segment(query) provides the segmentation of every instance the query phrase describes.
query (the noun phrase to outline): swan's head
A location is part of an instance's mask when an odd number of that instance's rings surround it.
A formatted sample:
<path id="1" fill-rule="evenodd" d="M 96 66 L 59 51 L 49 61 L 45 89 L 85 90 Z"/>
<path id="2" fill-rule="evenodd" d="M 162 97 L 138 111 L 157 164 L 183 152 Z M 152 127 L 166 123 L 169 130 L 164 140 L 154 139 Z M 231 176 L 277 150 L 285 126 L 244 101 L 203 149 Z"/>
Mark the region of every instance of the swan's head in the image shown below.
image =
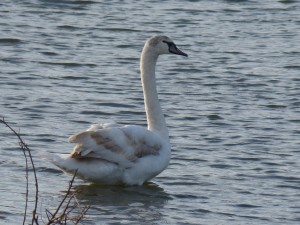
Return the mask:
<path id="1" fill-rule="evenodd" d="M 188 55 L 177 48 L 177 47 L 173 41 L 169 38 L 166 36 L 158 35 L 150 38 L 146 43 L 145 47 L 152 51 L 158 55 L 163 54 L 175 54 L 185 56 L 187 57 Z"/>

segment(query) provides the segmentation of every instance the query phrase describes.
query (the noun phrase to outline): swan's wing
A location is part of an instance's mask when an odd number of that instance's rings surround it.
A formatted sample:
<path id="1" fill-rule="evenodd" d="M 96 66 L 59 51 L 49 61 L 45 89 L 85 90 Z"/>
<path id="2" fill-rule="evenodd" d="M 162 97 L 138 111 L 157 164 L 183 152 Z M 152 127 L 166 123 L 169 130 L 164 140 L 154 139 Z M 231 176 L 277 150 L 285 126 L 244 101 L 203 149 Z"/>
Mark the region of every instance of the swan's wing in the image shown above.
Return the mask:
<path id="1" fill-rule="evenodd" d="M 162 139 L 155 133 L 150 131 L 143 127 L 137 126 L 124 126 L 120 127 L 113 125 L 95 125 L 86 131 L 74 135 L 69 138 L 70 143 L 77 143 L 72 152 L 71 157 L 80 159 L 81 158 L 98 158 L 121 165 L 125 167 L 130 167 L 136 159 L 149 155 L 158 155 L 162 147 L 163 143 Z"/>

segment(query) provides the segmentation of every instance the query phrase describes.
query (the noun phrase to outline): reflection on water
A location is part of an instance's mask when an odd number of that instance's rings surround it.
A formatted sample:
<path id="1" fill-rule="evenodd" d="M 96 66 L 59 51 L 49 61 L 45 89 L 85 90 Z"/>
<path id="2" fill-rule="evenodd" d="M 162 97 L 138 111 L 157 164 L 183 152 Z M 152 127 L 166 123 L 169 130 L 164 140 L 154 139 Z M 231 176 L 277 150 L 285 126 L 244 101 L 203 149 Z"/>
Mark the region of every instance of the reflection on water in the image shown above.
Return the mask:
<path id="1" fill-rule="evenodd" d="M 125 223 L 132 224 L 153 223 L 158 222 L 163 220 L 162 210 L 167 201 L 171 199 L 168 193 L 165 192 L 164 189 L 153 183 L 149 182 L 142 186 L 112 186 L 91 184 L 87 185 L 81 185 L 75 186 L 75 190 L 79 192 L 76 197 L 80 200 L 81 204 L 90 205 L 87 221 L 93 220 L 90 218 L 96 217 L 106 221 L 112 217 Z"/>

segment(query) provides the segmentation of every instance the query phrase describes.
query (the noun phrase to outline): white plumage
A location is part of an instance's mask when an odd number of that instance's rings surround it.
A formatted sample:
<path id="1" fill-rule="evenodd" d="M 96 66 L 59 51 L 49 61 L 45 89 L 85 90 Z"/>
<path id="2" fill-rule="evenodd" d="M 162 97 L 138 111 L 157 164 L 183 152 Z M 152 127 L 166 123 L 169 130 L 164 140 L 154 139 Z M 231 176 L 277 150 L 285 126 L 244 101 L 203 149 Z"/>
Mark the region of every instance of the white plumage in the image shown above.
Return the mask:
<path id="1" fill-rule="evenodd" d="M 70 156 L 66 157 L 62 157 L 57 155 L 48 154 L 48 158 L 56 165 L 66 172 L 74 173 L 77 169 L 77 176 L 83 179 L 108 184 L 117 184 L 140 185 L 156 176 L 166 168 L 170 159 L 171 152 L 168 132 L 165 121 L 159 102 L 156 89 L 155 70 L 156 62 L 160 54 L 168 54 L 170 53 L 187 56 L 187 55 L 178 49 L 171 39 L 165 36 L 154 36 L 147 41 L 144 46 L 141 58 L 141 78 L 143 87 L 145 106 L 147 116 L 148 128 L 134 125 L 121 126 L 114 124 L 103 124 L 93 125 L 86 131 L 78 133 L 70 137 L 69 141 L 76 144 Z"/>

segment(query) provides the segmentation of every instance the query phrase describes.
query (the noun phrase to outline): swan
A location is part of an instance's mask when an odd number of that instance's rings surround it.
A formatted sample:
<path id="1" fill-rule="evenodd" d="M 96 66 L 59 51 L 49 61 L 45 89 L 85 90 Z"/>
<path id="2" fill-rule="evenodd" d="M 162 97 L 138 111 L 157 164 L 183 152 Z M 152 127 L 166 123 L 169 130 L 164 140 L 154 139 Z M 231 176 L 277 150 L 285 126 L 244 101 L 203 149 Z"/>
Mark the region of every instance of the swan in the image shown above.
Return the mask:
<path id="1" fill-rule="evenodd" d="M 85 131 L 75 134 L 69 138 L 69 142 L 76 144 L 71 154 L 66 157 L 59 155 L 52 154 L 48 157 L 54 164 L 67 173 L 74 173 L 76 170 L 76 176 L 82 179 L 98 183 L 109 184 L 141 185 L 158 175 L 168 166 L 171 154 L 171 150 L 168 131 L 165 120 L 159 101 L 156 87 L 155 68 L 158 57 L 162 54 L 175 54 L 185 56 L 189 56 L 177 48 L 174 42 L 166 36 L 159 35 L 154 36 L 147 40 L 142 51 L 140 63 L 140 68 L 144 99 L 148 128 L 135 125 L 99 124 L 93 125 Z"/>

